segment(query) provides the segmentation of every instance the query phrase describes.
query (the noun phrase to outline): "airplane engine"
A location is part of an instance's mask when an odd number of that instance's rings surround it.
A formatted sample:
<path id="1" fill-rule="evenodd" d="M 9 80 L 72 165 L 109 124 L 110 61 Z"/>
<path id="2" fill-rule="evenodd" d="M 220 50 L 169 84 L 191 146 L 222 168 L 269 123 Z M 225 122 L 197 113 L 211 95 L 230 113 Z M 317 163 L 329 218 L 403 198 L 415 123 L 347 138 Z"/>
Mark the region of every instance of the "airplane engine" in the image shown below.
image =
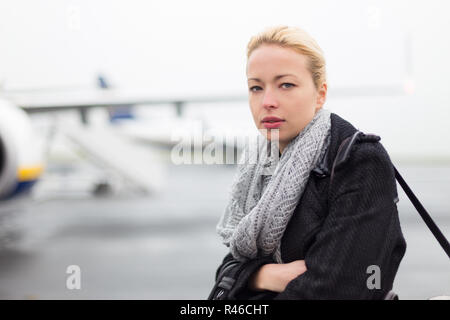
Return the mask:
<path id="1" fill-rule="evenodd" d="M 36 143 L 30 118 L 23 110 L 6 100 L 0 99 L 0 201 L 6 200 L 29 193 L 29 192 L 43 171 L 42 159 Z"/>

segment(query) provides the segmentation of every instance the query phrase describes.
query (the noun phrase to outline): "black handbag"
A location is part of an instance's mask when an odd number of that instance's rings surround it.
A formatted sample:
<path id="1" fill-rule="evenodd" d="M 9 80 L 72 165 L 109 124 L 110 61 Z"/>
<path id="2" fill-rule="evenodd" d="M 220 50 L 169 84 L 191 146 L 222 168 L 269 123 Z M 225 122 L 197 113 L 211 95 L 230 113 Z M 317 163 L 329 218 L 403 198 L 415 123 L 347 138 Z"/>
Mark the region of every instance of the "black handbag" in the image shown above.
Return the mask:
<path id="1" fill-rule="evenodd" d="M 263 265 L 269 263 L 274 263 L 273 257 L 267 256 L 253 260 L 245 261 L 245 262 L 232 258 L 221 265 L 217 271 L 215 284 L 208 297 L 208 300 L 227 300 L 270 299 L 269 296 L 273 295 L 273 292 L 266 291 L 257 293 L 251 292 L 246 289 L 248 277 Z"/>
<path id="2" fill-rule="evenodd" d="M 216 282 L 214 286 L 209 295 L 208 300 L 229 300 L 233 298 L 230 293 L 237 279 L 238 274 L 242 270 L 244 263 L 234 259 L 226 262 L 222 267 L 218 275 L 217 274 Z"/>

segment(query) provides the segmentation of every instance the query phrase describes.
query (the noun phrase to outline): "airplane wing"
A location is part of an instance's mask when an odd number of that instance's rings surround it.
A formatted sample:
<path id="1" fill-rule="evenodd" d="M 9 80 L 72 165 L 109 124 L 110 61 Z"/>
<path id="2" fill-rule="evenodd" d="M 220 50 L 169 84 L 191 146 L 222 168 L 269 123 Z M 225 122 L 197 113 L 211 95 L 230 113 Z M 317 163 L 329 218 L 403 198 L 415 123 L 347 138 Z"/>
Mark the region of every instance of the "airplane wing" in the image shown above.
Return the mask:
<path id="1" fill-rule="evenodd" d="M 164 104 L 177 106 L 189 103 L 235 102 L 246 101 L 247 97 L 243 95 L 227 96 L 178 96 L 174 95 L 169 98 L 156 96 L 150 97 L 148 95 L 127 93 L 107 90 L 97 90 L 92 92 L 58 94 L 32 94 L 6 95 L 7 99 L 28 113 L 36 113 L 58 111 L 69 109 L 76 109 L 80 110 L 98 107 L 128 107 L 140 105 L 159 105 Z"/>

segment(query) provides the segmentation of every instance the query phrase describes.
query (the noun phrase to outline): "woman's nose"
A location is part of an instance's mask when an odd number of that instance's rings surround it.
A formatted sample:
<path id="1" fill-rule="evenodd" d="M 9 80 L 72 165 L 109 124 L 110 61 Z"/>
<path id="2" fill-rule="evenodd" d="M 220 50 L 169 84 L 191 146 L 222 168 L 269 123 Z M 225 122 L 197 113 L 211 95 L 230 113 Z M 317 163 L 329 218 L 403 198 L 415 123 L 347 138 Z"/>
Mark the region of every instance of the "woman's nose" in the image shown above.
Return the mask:
<path id="1" fill-rule="evenodd" d="M 272 91 L 266 90 L 263 99 L 262 107 L 267 109 L 276 108 L 278 107 L 278 103 L 276 98 Z"/>

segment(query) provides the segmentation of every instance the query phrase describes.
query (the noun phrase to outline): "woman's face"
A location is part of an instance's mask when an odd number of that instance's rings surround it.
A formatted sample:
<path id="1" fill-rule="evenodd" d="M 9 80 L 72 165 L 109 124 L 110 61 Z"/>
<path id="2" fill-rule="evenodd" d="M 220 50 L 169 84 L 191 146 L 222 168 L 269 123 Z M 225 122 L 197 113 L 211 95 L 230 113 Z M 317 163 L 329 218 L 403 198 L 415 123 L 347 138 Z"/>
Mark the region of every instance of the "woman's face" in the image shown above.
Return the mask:
<path id="1" fill-rule="evenodd" d="M 319 90 L 315 88 L 312 76 L 308 69 L 308 58 L 290 48 L 283 48 L 277 45 L 269 44 L 263 44 L 252 52 L 247 62 L 247 74 L 249 93 L 249 103 L 254 121 L 258 129 L 262 129 L 267 139 L 271 140 L 272 130 L 279 130 L 279 145 L 281 153 L 289 142 L 300 133 L 313 118 L 315 114 L 325 103 L 327 85 L 323 84 Z M 267 122 L 267 117 L 274 117 L 271 122 Z M 281 120 L 277 122 L 277 118 Z"/>

